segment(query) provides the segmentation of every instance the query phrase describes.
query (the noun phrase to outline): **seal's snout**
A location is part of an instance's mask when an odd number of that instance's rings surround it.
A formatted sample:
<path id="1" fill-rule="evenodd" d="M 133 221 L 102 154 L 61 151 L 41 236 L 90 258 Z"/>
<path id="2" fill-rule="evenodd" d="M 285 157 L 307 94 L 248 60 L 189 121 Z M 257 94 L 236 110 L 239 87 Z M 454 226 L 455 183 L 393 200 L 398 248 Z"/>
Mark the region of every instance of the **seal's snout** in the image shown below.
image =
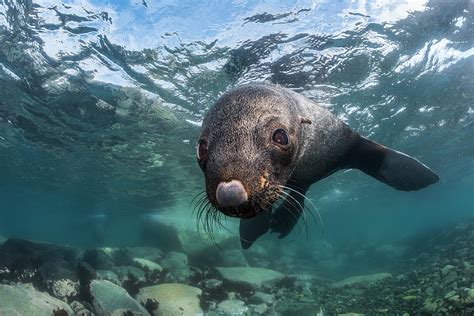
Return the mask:
<path id="1" fill-rule="evenodd" d="M 216 199 L 220 207 L 236 207 L 246 202 L 248 198 L 247 193 L 244 187 L 240 181 L 236 180 L 233 180 L 229 182 L 221 182 L 218 186 L 216 192 Z"/>

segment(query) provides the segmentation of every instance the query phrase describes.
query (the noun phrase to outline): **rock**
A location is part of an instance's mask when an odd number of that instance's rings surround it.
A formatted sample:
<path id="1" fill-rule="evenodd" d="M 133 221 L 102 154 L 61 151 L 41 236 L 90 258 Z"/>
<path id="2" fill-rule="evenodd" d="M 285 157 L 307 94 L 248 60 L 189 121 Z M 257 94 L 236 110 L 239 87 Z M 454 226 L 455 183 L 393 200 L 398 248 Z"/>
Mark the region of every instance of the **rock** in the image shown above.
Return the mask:
<path id="1" fill-rule="evenodd" d="M 457 272 L 453 270 L 453 271 L 448 272 L 446 276 L 443 279 L 443 283 L 447 285 L 448 284 L 452 283 L 452 282 L 456 281 L 456 280 L 458 276 Z"/>
<path id="2" fill-rule="evenodd" d="M 445 276 L 454 269 L 456 268 L 452 265 L 447 264 L 449 265 L 444 266 L 441 270 L 442 275 Z"/>
<path id="3" fill-rule="evenodd" d="M 117 274 L 117 275 L 119 279 L 122 283 L 127 280 L 129 279 L 129 274 L 133 275 L 136 279 L 140 281 L 144 281 L 145 279 L 145 273 L 140 269 L 136 267 L 132 266 L 117 266 L 112 268 L 112 271 Z"/>
<path id="4" fill-rule="evenodd" d="M 455 291 L 450 291 L 448 292 L 444 295 L 445 300 L 446 299 L 447 299 L 457 294 L 456 293 Z"/>
<path id="5" fill-rule="evenodd" d="M 73 315 L 72 309 L 64 302 L 51 296 L 46 293 L 37 291 L 30 285 L 16 284 L 18 285 L 4 285 L 0 284 L 0 315 L 22 315 L 49 316 L 53 315 L 54 310 L 65 310 L 69 315 Z"/>
<path id="6" fill-rule="evenodd" d="M 404 296 L 401 298 L 405 301 L 414 301 L 418 299 L 418 296 L 414 295 L 406 295 L 408 296 Z"/>
<path id="7" fill-rule="evenodd" d="M 433 298 L 429 298 L 424 301 L 422 310 L 425 312 L 429 313 L 433 313 L 437 311 L 438 307 L 438 306 L 437 302 L 432 299 Z"/>
<path id="8" fill-rule="evenodd" d="M 7 239 L 7 238 L 0 235 L 0 245 L 2 245 Z"/>
<path id="9" fill-rule="evenodd" d="M 187 266 L 188 262 L 188 258 L 186 254 L 179 252 L 173 251 L 169 251 L 171 252 L 167 253 L 161 262 L 160 262 L 162 266 L 163 267 L 167 269 L 171 269 L 177 266 Z"/>
<path id="10" fill-rule="evenodd" d="M 111 282 L 104 280 L 94 280 L 91 282 L 90 289 L 91 295 L 93 299 L 92 303 L 94 307 L 95 311 L 98 316 L 121 316 L 125 314 L 125 312 L 132 312 L 132 315 L 149 315 L 149 313 L 134 299 L 129 295 L 125 289 Z"/>
<path id="11" fill-rule="evenodd" d="M 297 315 L 314 316 L 319 316 L 323 315 L 321 308 L 318 304 L 314 303 L 309 303 L 297 302 L 289 300 L 284 299 L 277 302 L 274 309 L 276 315 L 287 316 Z"/>
<path id="12" fill-rule="evenodd" d="M 243 301 L 232 299 L 234 300 L 226 300 L 218 304 L 216 311 L 218 315 L 229 316 L 245 316 L 249 309 L 248 308 Z"/>
<path id="13" fill-rule="evenodd" d="M 223 284 L 224 283 L 220 280 L 216 279 L 204 279 L 206 280 L 201 280 L 198 284 L 199 287 L 208 290 L 206 291 L 220 290 Z"/>
<path id="14" fill-rule="evenodd" d="M 142 268 L 150 270 L 152 272 L 156 271 L 157 272 L 161 272 L 163 269 L 164 268 L 160 265 L 152 261 L 142 258 L 133 258 L 133 261 L 140 265 Z"/>
<path id="15" fill-rule="evenodd" d="M 135 258 L 141 258 L 149 260 L 155 262 L 162 258 L 164 254 L 164 253 L 161 249 L 154 247 L 128 247 L 126 248 L 131 256 Z"/>
<path id="16" fill-rule="evenodd" d="M 52 295 L 61 299 L 66 299 L 78 294 L 78 278 L 76 274 L 79 252 L 73 248 L 42 243 L 36 243 L 24 240 L 16 239 L 10 239 L 0 246 L 0 267 L 5 267 L 15 272 L 15 280 L 20 282 L 24 281 L 29 282 L 32 277 L 42 283 L 37 285 L 43 287 Z"/>
<path id="17" fill-rule="evenodd" d="M 212 241 L 207 234 L 198 234 L 194 221 L 189 221 L 189 214 L 177 212 L 163 212 L 158 214 L 147 216 L 143 224 L 143 228 L 145 241 L 165 251 L 177 250 L 185 253 L 189 255 L 197 254 L 209 248 L 214 246 Z M 221 229 L 214 232 L 214 237 L 217 244 L 222 242 L 229 238 L 235 237 L 231 232 L 225 229 Z"/>
<path id="18" fill-rule="evenodd" d="M 114 267 L 114 263 L 111 254 L 113 251 L 106 248 L 107 252 L 102 249 L 94 249 L 85 251 L 82 257 L 83 261 L 91 265 L 94 269 L 99 270 L 110 270 Z"/>
<path id="19" fill-rule="evenodd" d="M 364 287 L 370 286 L 371 284 L 388 278 L 392 278 L 392 275 L 389 273 L 376 273 L 378 274 L 364 275 L 356 276 L 352 277 L 336 282 L 331 285 L 331 287 L 335 288 L 339 288 L 347 286 Z"/>
<path id="20" fill-rule="evenodd" d="M 467 294 L 468 298 L 471 298 L 469 299 L 474 300 L 474 288 L 470 288 L 472 289 L 469 289 Z"/>
<path id="21" fill-rule="evenodd" d="M 190 278 L 194 275 L 194 273 L 188 265 L 188 258 L 186 254 L 178 252 L 172 251 L 167 253 L 165 257 L 160 262 L 162 267 L 168 270 L 168 271 L 164 278 L 167 282 L 172 283 L 187 283 Z"/>
<path id="22" fill-rule="evenodd" d="M 120 285 L 121 283 L 117 274 L 111 271 L 107 270 L 97 270 L 95 271 L 96 277 L 96 279 L 101 280 L 106 280 L 111 282 L 117 285 Z"/>
<path id="23" fill-rule="evenodd" d="M 41 262 L 41 264 L 52 261 L 60 261 L 64 262 L 73 268 L 77 262 L 78 251 L 70 247 L 60 246 L 44 243 L 36 243 L 19 239 L 9 239 L 0 246 L 0 266 L 9 266 L 21 262 Z"/>
<path id="24" fill-rule="evenodd" d="M 250 315 L 264 315 L 268 311 L 268 307 L 266 304 L 262 303 L 263 304 L 255 305 L 249 305 L 249 307 L 251 311 Z"/>
<path id="25" fill-rule="evenodd" d="M 466 297 L 467 295 L 467 303 L 469 304 L 473 304 L 474 302 L 474 288 L 470 289 L 468 289 L 467 293 Z"/>
<path id="26" fill-rule="evenodd" d="M 85 307 L 81 302 L 77 301 L 74 301 L 70 303 L 70 306 L 75 314 L 73 315 L 78 316 L 93 316 L 94 314 Z"/>
<path id="27" fill-rule="evenodd" d="M 273 295 L 264 293 L 262 292 L 256 292 L 249 298 L 249 302 L 253 304 L 260 304 L 264 303 L 270 305 L 271 305 L 275 302 L 275 298 Z"/>
<path id="28" fill-rule="evenodd" d="M 62 280 L 46 281 L 46 283 L 47 283 L 51 293 L 56 297 L 63 300 L 66 300 L 71 297 L 77 296 L 79 292 L 79 282 L 77 281 L 75 282 L 69 279 L 60 279 Z"/>
<path id="29" fill-rule="evenodd" d="M 263 285 L 267 286 L 271 286 L 285 277 L 285 275 L 279 272 L 269 269 L 262 268 L 242 267 L 218 267 L 217 270 L 220 275 L 225 281 L 238 285 L 242 285 L 250 288 L 251 289 L 260 289 Z"/>
<path id="30" fill-rule="evenodd" d="M 158 285 L 142 288 L 136 296 L 137 300 L 143 304 L 146 304 L 147 300 L 156 301 L 158 304 L 158 308 L 154 311 L 153 315 L 158 316 L 176 316 L 180 315 L 187 316 L 203 315 L 203 312 L 200 307 L 200 301 L 199 296 L 203 293 L 200 289 L 183 284 L 175 283 L 167 283 Z"/>
<path id="31" fill-rule="evenodd" d="M 241 250 L 237 249 L 229 249 L 231 250 L 226 250 L 219 253 L 219 257 L 220 257 L 219 261 L 221 266 L 224 267 L 247 267 L 249 266 L 247 261 L 244 255 Z"/>
<path id="32" fill-rule="evenodd" d="M 118 252 L 118 248 L 108 247 L 100 247 L 95 250 L 97 250 L 101 251 L 108 255 L 108 256 L 112 257 L 117 250 Z"/>
<path id="33" fill-rule="evenodd" d="M 203 290 L 203 295 L 201 299 L 206 302 L 211 302 L 214 304 L 217 302 L 224 300 L 228 298 L 228 294 L 225 290 L 224 285 L 222 280 L 214 279 L 204 279 L 198 283 L 197 287 Z"/>

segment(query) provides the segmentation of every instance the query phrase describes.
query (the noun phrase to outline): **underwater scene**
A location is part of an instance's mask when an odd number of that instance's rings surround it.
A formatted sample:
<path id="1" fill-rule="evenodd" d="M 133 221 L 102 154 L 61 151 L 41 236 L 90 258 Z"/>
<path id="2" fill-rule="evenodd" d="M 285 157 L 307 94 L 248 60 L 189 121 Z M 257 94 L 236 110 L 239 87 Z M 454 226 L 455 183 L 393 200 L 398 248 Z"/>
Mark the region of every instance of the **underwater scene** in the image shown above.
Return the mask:
<path id="1" fill-rule="evenodd" d="M 0 0 L 0 316 L 143 315 L 473 315 L 474 311 L 474 6 L 473 0 L 302 0 L 280 1 L 232 0 L 228 1 L 154 0 Z"/>

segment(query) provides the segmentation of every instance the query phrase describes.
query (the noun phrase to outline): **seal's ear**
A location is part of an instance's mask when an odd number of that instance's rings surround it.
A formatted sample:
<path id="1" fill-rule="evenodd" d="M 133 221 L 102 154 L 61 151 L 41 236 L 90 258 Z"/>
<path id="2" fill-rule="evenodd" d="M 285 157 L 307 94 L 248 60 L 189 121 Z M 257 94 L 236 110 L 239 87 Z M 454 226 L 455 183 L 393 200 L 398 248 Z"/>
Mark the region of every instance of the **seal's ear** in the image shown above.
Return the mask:
<path id="1" fill-rule="evenodd" d="M 439 180 L 439 176 L 426 166 L 416 159 L 405 154 L 371 141 L 363 137 L 359 136 L 357 141 L 351 151 L 347 160 L 347 167 L 359 169 L 377 179 L 399 190 L 410 191 L 420 189 L 437 182 Z"/>
<path id="2" fill-rule="evenodd" d="M 301 116 L 300 115 L 300 120 L 301 124 L 312 124 L 312 121 L 309 119 L 305 117 Z"/>

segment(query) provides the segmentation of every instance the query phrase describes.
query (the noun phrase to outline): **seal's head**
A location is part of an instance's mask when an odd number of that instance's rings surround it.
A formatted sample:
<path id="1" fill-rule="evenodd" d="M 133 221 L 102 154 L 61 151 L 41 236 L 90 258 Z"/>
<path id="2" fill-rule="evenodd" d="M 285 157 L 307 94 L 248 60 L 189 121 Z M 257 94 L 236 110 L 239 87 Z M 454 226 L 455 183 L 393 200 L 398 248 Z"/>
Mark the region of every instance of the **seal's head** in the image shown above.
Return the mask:
<path id="1" fill-rule="evenodd" d="M 250 218 L 269 208 L 280 197 L 281 185 L 285 185 L 295 167 L 300 147 L 302 117 L 297 114 L 294 101 L 282 92 L 268 85 L 245 85 L 237 88 L 223 95 L 210 110 L 204 119 L 201 136 L 197 146 L 197 157 L 199 164 L 205 175 L 207 197 L 213 206 L 228 216 L 244 218 Z"/>

